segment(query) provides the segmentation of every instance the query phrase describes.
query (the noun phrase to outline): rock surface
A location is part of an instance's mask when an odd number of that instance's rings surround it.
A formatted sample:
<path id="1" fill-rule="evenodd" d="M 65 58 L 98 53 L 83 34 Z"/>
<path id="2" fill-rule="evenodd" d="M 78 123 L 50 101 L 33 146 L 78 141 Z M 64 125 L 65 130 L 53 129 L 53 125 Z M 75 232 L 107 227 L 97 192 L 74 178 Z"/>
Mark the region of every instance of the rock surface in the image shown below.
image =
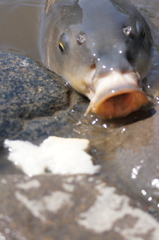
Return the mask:
<path id="1" fill-rule="evenodd" d="M 96 177 L 88 177 L 79 175 L 77 176 L 62 177 L 60 176 L 43 176 L 30 179 L 22 176 L 6 176 L 0 178 L 0 189 L 2 194 L 0 196 L 1 203 L 0 210 L 0 225 L 1 239 L 14 240 L 32 240 L 36 239 L 45 240 L 60 239 L 64 240 L 71 239 L 83 240 L 86 239 L 94 240 L 98 239 L 139 240 L 158 240 L 159 232 L 158 222 L 148 214 L 133 206 L 133 202 L 127 197 L 118 193 L 115 188 L 104 183 Z"/>

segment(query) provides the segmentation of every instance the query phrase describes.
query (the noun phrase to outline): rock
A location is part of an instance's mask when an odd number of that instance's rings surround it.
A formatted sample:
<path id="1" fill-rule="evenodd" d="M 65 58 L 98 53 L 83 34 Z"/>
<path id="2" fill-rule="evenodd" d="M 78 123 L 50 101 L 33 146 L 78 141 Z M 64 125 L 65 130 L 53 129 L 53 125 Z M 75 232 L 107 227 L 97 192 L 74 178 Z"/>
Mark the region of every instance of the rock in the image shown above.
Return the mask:
<path id="1" fill-rule="evenodd" d="M 65 107 L 68 103 L 68 88 L 65 83 L 62 79 L 52 72 L 41 66 L 34 61 L 26 57 L 20 56 L 15 56 L 10 54 L 6 54 L 0 53 L 0 76 L 1 92 L 0 105 L 1 113 L 6 116 L 23 118 L 30 118 L 39 116 L 43 116 L 52 115 L 56 111 Z"/>
<path id="2" fill-rule="evenodd" d="M 45 116 L 51 115 L 58 110 L 63 109 L 68 105 L 69 101 L 68 93 L 69 89 L 65 84 L 65 83 L 62 79 L 52 72 L 51 72 L 34 61 L 26 57 L 20 56 L 15 56 L 10 54 L 6 54 L 0 53 L 0 86 L 1 84 L 0 93 L 0 107 L 1 115 L 0 134 L 1 142 L 4 138 L 13 136 L 21 130 L 23 126 L 23 119 L 30 119 L 34 117 Z"/>
<path id="3" fill-rule="evenodd" d="M 0 226 L 1 238 L 9 240 L 15 239 L 18 240 L 30 240 L 37 239 L 44 240 L 59 239 L 63 240 L 72 239 L 81 240 L 85 239 L 89 240 L 106 239 L 131 240 L 129 239 L 152 240 L 158 240 L 159 232 L 159 226 L 157 221 L 148 214 L 135 207 L 133 202 L 126 196 L 120 193 L 113 187 L 101 181 L 97 176 L 93 177 L 79 175 L 66 177 L 56 176 L 41 176 L 32 178 L 28 178 L 23 176 L 0 176 L 0 191 L 4 193 L 0 195 L 0 201 L 4 203 L 0 205 Z"/>

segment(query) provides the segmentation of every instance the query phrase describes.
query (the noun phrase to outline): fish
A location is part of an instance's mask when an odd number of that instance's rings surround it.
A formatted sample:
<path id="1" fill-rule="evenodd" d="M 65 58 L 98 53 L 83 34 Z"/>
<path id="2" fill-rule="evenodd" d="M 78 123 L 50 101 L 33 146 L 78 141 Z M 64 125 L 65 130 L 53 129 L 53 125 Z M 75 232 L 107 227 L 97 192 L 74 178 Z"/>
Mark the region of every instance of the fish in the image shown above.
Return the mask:
<path id="1" fill-rule="evenodd" d="M 92 112 L 106 119 L 119 118 L 124 117 L 133 112 L 139 109 L 149 101 L 148 97 L 142 89 L 142 80 L 146 77 L 150 70 L 152 65 L 152 58 L 153 40 L 150 28 L 148 23 L 136 7 L 126 0 L 47 0 L 43 16 L 43 24 L 42 28 L 40 49 L 43 62 L 45 66 L 59 75 L 67 81 L 75 90 L 91 99 L 85 114 Z"/>

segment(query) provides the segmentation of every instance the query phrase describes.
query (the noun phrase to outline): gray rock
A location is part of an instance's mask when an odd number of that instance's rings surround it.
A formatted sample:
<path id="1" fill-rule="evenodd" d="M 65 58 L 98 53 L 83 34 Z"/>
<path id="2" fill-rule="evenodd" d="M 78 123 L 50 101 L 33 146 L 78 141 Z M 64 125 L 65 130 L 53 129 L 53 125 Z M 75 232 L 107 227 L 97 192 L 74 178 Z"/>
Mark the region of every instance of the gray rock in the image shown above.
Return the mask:
<path id="1" fill-rule="evenodd" d="M 159 232 L 159 226 L 157 221 L 148 214 L 133 206 L 133 202 L 129 198 L 124 195 L 119 193 L 115 188 L 103 182 L 97 177 L 88 177 L 79 175 L 77 176 L 62 177 L 60 176 L 41 176 L 31 179 L 21 176 L 12 177 L 10 176 L 0 177 L 0 191 L 4 193 L 0 195 L 0 201 L 4 203 L 0 205 L 0 225 L 1 239 L 14 240 L 32 240 L 36 239 L 45 240 L 59 239 L 63 240 L 72 239 L 81 240 L 85 239 L 89 240 L 106 239 L 131 240 L 129 239 L 152 240 L 158 240 Z"/>
<path id="2" fill-rule="evenodd" d="M 69 88 L 65 84 L 65 83 L 62 79 L 52 72 L 51 72 L 34 61 L 28 58 L 21 56 L 17 56 L 6 54 L 0 53 L 0 86 L 1 84 L 0 93 L 0 110 L 1 114 L 0 129 L 0 139 L 2 140 L 7 137 L 11 137 L 21 130 L 23 126 L 23 119 L 30 119 L 34 117 L 45 116 L 51 115 L 58 110 L 63 109 L 68 105 L 69 101 L 68 94 Z"/>
<path id="3" fill-rule="evenodd" d="M 37 63 L 30 59 L 22 56 L 16 56 L 8 54 L 4 54 L 0 53 L 0 78 L 1 90 L 0 106 L 1 114 L 16 118 L 16 117 L 25 118 L 29 118 L 37 116 L 44 116 L 53 114 L 57 110 L 64 108 L 68 103 L 68 89 L 65 85 L 64 81 L 54 73 L 41 66 Z"/>

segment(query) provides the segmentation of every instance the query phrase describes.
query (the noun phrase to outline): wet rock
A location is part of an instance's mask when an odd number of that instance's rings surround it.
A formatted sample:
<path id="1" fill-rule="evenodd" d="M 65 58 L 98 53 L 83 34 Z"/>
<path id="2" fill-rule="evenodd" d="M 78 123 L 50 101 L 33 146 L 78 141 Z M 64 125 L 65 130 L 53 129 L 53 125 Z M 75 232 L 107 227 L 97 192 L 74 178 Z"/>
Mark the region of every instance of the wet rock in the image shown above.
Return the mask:
<path id="1" fill-rule="evenodd" d="M 4 54 L 0 53 L 0 77 L 1 91 L 0 106 L 1 114 L 13 117 L 29 118 L 37 116 L 44 116 L 53 114 L 57 110 L 64 108 L 68 103 L 68 89 L 65 85 L 64 81 L 59 77 L 55 74 L 44 68 L 37 63 L 30 59 L 22 56 L 16 56 L 8 54 Z"/>
<path id="2" fill-rule="evenodd" d="M 10 54 L 6 54 L 0 53 L 0 86 L 1 84 L 0 93 L 0 109 L 1 113 L 0 126 L 0 135 L 1 141 L 5 138 L 14 136 L 14 134 L 20 131 L 23 127 L 24 122 L 23 119 L 30 119 L 34 117 L 45 116 L 51 115 L 58 110 L 63 109 L 67 106 L 69 102 L 69 98 L 68 94 L 69 88 L 67 87 L 62 79 L 52 72 L 51 72 L 34 61 L 28 58 L 21 56 L 15 56 Z"/>
<path id="3" fill-rule="evenodd" d="M 8 240 L 16 239 L 17 240 L 29 240 L 38 239 L 42 240 L 55 239 L 67 240 L 68 239 L 75 239 L 79 240 L 88 239 L 94 240 L 99 239 L 109 239 L 128 240 L 132 239 L 149 240 L 158 240 L 159 230 L 158 223 L 150 215 L 135 207 L 130 199 L 124 195 L 119 193 L 115 188 L 101 181 L 97 176 L 93 177 L 88 177 L 79 175 L 77 176 L 62 177 L 60 176 L 41 176 L 34 178 L 29 178 L 21 176 L 12 177 L 10 176 L 0 177 L 0 191 L 4 193 L 0 195 L 0 201 L 4 203 L 0 207 L 0 227 L 1 237 Z"/>

